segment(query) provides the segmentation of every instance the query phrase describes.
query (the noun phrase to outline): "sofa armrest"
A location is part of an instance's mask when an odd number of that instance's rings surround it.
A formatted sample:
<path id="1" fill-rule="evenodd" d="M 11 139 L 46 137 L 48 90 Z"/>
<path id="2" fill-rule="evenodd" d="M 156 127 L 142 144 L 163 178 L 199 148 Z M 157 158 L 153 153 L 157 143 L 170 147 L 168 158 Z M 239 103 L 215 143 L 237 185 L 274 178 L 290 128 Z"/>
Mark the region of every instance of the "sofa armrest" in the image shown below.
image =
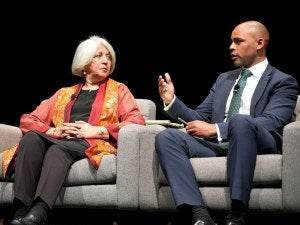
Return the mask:
<path id="1" fill-rule="evenodd" d="M 146 127 L 143 125 L 134 124 L 130 124 L 121 128 L 119 132 L 118 139 L 117 165 L 117 179 L 116 183 L 117 185 L 118 201 L 118 205 L 120 209 L 137 209 L 139 205 L 138 185 L 139 181 L 139 170 L 140 150 L 140 146 L 139 133 Z"/>
<path id="2" fill-rule="evenodd" d="M 138 106 L 143 116 L 146 120 L 149 119 L 156 119 L 156 106 L 154 102 L 152 100 L 148 99 L 135 99 Z"/>
<path id="3" fill-rule="evenodd" d="M 300 174 L 300 121 L 296 121 L 289 124 L 284 127 L 283 137 L 282 168 L 282 187 L 283 209 L 288 212 L 300 212 Z"/>
<path id="4" fill-rule="evenodd" d="M 158 195 L 159 184 L 158 179 L 159 163 L 155 149 L 155 138 L 156 134 L 167 128 L 161 125 L 150 125 L 142 129 L 139 136 L 140 144 L 140 163 L 139 190 L 140 208 L 143 210 L 154 210 L 159 208 L 158 201 L 157 197 Z"/>
<path id="5" fill-rule="evenodd" d="M 4 124 L 0 124 L 0 153 L 16 144 L 17 143 L 19 142 L 22 136 L 22 132 L 19 127 Z"/>

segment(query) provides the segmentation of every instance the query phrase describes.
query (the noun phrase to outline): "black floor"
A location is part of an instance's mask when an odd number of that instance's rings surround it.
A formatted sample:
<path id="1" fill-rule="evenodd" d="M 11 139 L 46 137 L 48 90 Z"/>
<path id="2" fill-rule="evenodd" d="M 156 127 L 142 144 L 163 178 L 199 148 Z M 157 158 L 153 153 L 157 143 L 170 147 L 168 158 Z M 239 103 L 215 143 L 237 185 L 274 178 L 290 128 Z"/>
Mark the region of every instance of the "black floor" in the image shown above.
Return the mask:
<path id="1" fill-rule="evenodd" d="M 192 222 L 181 213 L 167 212 L 152 212 L 130 211 L 106 210 L 84 209 L 54 209 L 50 214 L 46 225 L 192 225 Z M 246 216 L 246 225 L 289 225 L 300 224 L 300 214 L 287 214 L 257 213 L 251 213 Z M 210 213 L 218 225 L 224 225 L 227 213 L 222 211 L 214 211 Z M 0 215 L 4 220 L 4 225 L 8 225 L 12 215 L 11 209 L 7 208 L 0 208 Z"/>

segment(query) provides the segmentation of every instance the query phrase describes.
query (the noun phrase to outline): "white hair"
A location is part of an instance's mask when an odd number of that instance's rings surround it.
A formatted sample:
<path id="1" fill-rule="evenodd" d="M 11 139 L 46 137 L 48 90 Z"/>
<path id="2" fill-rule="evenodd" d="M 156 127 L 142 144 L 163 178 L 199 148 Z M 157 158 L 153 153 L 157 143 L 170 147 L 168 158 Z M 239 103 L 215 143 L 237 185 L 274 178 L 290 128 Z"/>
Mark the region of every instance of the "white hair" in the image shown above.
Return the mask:
<path id="1" fill-rule="evenodd" d="M 76 50 L 74 55 L 72 64 L 71 69 L 73 74 L 79 76 L 84 76 L 84 72 L 85 66 L 89 64 L 92 60 L 96 53 L 98 49 L 99 45 L 103 45 L 106 47 L 109 52 L 111 56 L 111 64 L 110 75 L 114 70 L 115 69 L 116 57 L 115 52 L 112 46 L 105 38 L 96 35 L 92 35 L 88 39 L 81 41 Z"/>

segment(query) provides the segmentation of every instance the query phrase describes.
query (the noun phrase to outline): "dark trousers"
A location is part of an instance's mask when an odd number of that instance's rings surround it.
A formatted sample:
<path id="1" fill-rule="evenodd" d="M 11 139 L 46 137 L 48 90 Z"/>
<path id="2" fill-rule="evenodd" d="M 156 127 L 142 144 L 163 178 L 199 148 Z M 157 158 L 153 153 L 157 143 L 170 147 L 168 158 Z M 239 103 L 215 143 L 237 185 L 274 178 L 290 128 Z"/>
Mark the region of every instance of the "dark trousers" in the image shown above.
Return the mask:
<path id="1" fill-rule="evenodd" d="M 14 197 L 18 199 L 28 206 L 30 207 L 35 199 L 39 197 L 41 199 L 52 209 L 53 206 L 61 189 L 70 166 L 76 159 L 61 147 L 58 145 L 51 142 L 51 138 L 46 138 L 35 132 L 29 132 L 24 135 L 20 142 L 17 158 L 15 170 Z"/>
<path id="2" fill-rule="evenodd" d="M 190 158 L 199 157 L 214 157 L 218 156 L 216 151 L 213 151 L 208 145 L 204 145 L 188 134 L 173 128 L 168 128 L 156 135 L 155 142 L 156 149 L 161 166 L 170 186 L 176 206 L 178 207 L 185 204 L 195 206 L 206 206 L 202 198 L 190 160 Z M 227 174 L 230 187 L 230 199 L 241 200 L 247 208 L 249 202 L 251 187 L 256 161 L 257 154 L 277 153 L 276 141 L 270 133 L 256 122 L 252 117 L 245 115 L 236 115 L 229 123 L 228 137 L 229 143 L 227 159 Z"/>

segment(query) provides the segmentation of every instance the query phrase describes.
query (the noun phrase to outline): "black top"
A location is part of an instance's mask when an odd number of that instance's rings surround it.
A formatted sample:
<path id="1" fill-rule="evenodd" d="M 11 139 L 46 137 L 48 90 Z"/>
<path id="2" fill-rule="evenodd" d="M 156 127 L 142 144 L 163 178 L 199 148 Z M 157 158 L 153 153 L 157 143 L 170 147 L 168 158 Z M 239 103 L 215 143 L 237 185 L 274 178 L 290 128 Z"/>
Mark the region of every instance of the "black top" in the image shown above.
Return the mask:
<path id="1" fill-rule="evenodd" d="M 95 99 L 98 90 L 81 90 L 81 91 L 78 96 L 74 105 L 73 105 L 70 117 L 70 123 L 80 120 L 87 122 L 91 111 L 92 105 Z"/>

